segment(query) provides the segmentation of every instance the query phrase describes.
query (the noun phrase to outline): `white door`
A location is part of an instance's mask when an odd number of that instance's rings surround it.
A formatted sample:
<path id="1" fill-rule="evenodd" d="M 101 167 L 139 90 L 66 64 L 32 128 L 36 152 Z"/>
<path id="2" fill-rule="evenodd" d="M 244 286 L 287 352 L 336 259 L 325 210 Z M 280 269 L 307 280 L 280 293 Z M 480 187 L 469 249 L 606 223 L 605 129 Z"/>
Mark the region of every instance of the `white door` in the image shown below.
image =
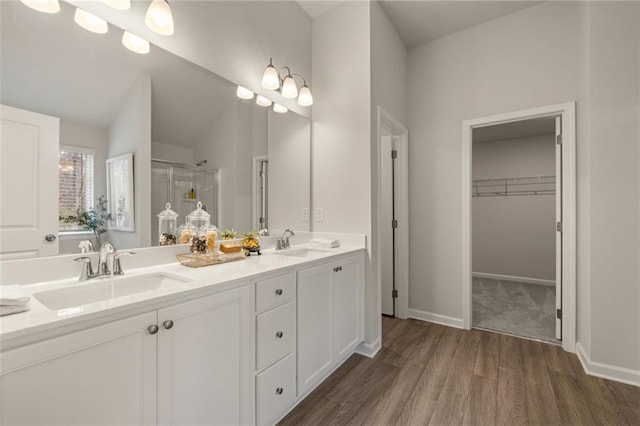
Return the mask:
<path id="1" fill-rule="evenodd" d="M 331 265 L 322 265 L 299 271 L 297 278 L 297 393 L 299 397 L 321 380 L 330 370 L 333 364 L 332 334 L 332 311 L 331 276 L 334 272 Z"/>
<path id="2" fill-rule="evenodd" d="M 148 332 L 148 326 L 156 324 L 156 311 L 21 347 L 0 354 L 0 424 L 57 424 L 61 425 L 118 424 L 156 424 L 156 337 Z"/>
<path id="3" fill-rule="evenodd" d="M 556 145 L 555 166 L 556 182 L 555 201 L 556 233 L 556 328 L 555 333 L 557 339 L 562 339 L 562 272 L 562 180 L 562 143 L 557 143 L 562 141 L 562 120 L 561 116 L 557 116 L 555 120 Z"/>
<path id="4" fill-rule="evenodd" d="M 253 375 L 254 357 L 253 313 L 251 291 L 249 285 L 188 302 L 157 311 L 159 328 L 158 337 L 158 424 L 208 424 L 225 425 L 253 423 L 254 401 Z"/>
<path id="5" fill-rule="evenodd" d="M 393 148 L 393 135 L 384 135 L 381 138 L 382 149 L 381 147 L 382 158 L 380 160 L 381 167 L 380 172 L 381 189 L 380 187 L 381 201 L 381 233 L 379 237 L 381 242 L 381 292 L 382 314 L 391 316 L 395 316 L 395 303 L 394 292 L 395 288 L 394 247 L 394 230 L 393 226 L 394 214 L 394 197 L 393 160 L 392 156 Z"/>
<path id="6" fill-rule="evenodd" d="M 3 105 L 0 105 L 0 260 L 54 255 L 58 254 L 58 167 L 59 145 L 59 118 L 44 115 Z"/>
<path id="7" fill-rule="evenodd" d="M 353 257 L 335 263 L 332 279 L 334 311 L 333 315 L 334 333 L 334 343 L 335 361 L 339 362 L 351 355 L 358 344 L 363 340 L 362 302 L 364 298 L 364 293 L 361 284 L 362 265 L 358 258 Z"/>

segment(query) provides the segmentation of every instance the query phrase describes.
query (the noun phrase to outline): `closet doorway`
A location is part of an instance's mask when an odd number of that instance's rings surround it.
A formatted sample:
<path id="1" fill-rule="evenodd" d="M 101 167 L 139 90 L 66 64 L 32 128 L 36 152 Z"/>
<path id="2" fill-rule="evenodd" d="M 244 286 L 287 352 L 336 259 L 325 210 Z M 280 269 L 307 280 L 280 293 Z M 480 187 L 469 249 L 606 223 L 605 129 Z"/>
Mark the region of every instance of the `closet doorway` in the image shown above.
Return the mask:
<path id="1" fill-rule="evenodd" d="M 573 103 L 558 105 L 465 121 L 463 127 L 464 178 L 463 233 L 464 255 L 463 296 L 465 328 L 480 328 L 560 344 L 567 350 L 573 350 L 575 342 L 575 107 Z"/>

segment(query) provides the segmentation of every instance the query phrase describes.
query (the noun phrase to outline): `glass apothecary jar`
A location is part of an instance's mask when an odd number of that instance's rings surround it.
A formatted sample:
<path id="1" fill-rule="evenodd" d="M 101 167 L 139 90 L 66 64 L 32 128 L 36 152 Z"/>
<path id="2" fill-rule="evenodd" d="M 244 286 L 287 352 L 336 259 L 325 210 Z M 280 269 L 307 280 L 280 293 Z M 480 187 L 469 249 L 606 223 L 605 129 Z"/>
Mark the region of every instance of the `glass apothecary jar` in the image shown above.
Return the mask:
<path id="1" fill-rule="evenodd" d="M 186 218 L 187 223 L 190 225 L 191 235 L 191 246 L 190 251 L 193 253 L 204 253 L 212 251 L 215 249 L 215 236 L 218 229 L 210 224 L 210 214 L 205 211 L 202 207 L 202 203 L 199 201 L 196 205 L 196 210 L 190 213 Z"/>
<path id="2" fill-rule="evenodd" d="M 175 245 L 177 241 L 177 219 L 179 215 L 171 209 L 170 203 L 166 203 L 166 209 L 157 215 L 159 223 L 159 243 L 161 246 L 168 245 Z"/>

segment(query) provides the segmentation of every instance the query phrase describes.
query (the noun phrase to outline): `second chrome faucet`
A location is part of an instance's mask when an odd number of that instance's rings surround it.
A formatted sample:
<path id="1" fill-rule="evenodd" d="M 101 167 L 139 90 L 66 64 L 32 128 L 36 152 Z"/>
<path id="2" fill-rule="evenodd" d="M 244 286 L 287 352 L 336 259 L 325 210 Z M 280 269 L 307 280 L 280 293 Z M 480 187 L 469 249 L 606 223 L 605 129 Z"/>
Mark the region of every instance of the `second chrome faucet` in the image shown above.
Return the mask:
<path id="1" fill-rule="evenodd" d="M 97 270 L 94 274 L 91 262 L 91 258 L 87 256 L 83 256 L 73 260 L 77 262 L 82 262 L 82 268 L 79 280 L 82 281 L 88 280 L 93 278 L 117 275 L 122 275 L 123 273 L 120 262 L 120 257 L 125 256 L 132 255 L 136 252 L 124 251 L 118 252 L 111 243 L 107 242 L 101 245 Z"/>

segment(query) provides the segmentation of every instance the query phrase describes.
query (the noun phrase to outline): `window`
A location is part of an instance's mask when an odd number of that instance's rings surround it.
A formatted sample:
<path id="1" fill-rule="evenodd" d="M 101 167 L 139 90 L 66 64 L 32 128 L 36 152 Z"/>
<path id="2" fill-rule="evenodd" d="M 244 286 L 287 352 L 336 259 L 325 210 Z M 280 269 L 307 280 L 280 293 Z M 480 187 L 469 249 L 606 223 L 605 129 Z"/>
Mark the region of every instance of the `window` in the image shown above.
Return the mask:
<path id="1" fill-rule="evenodd" d="M 94 152 L 90 150 L 81 148 L 61 146 L 59 154 L 59 228 L 61 232 L 68 231 L 76 231 L 83 230 L 78 224 L 71 220 L 65 218 L 73 217 L 77 216 L 79 212 L 83 212 L 93 208 L 94 200 L 94 169 L 93 165 L 94 161 Z"/>

